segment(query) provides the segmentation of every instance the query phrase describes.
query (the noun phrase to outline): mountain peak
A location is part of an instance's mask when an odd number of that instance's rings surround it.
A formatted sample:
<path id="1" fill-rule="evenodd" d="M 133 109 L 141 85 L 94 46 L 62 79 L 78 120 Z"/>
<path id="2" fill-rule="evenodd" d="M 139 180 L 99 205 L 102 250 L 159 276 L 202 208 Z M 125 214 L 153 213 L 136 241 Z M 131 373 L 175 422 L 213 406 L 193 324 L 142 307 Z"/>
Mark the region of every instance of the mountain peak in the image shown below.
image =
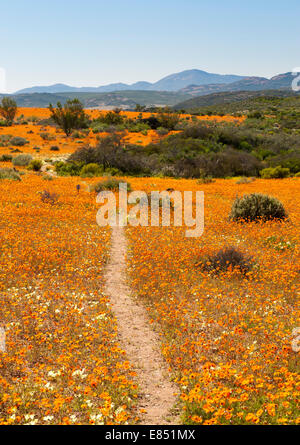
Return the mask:
<path id="1" fill-rule="evenodd" d="M 290 88 L 293 76 L 290 72 L 272 77 L 270 80 L 264 77 L 250 76 L 242 76 L 231 74 L 216 74 L 197 69 L 191 69 L 169 75 L 154 83 L 143 81 L 136 82 L 130 85 L 123 83 L 114 83 L 107 85 L 96 87 L 74 87 L 60 83 L 49 86 L 38 86 L 18 91 L 14 94 L 47 93 L 55 94 L 60 93 L 80 92 L 85 93 L 107 93 L 121 91 L 136 91 L 140 90 L 147 91 L 159 91 L 170 92 L 194 90 L 194 94 L 205 92 L 221 91 L 239 90 L 249 90 L 269 88 Z"/>

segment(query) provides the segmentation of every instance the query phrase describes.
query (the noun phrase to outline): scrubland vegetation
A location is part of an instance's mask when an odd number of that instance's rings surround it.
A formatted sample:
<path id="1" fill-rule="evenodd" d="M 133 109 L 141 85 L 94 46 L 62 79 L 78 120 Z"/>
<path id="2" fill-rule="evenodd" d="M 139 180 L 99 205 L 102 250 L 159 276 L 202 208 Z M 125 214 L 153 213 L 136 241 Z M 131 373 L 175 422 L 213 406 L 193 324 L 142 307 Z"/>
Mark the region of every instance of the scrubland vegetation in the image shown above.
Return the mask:
<path id="1" fill-rule="evenodd" d="M 117 191 L 120 181 L 129 183 L 128 190 L 155 191 L 205 191 L 205 231 L 201 238 L 185 238 L 185 227 L 127 227 L 126 233 L 128 240 L 127 268 L 129 285 L 135 299 L 147 309 L 151 326 L 160 336 L 162 353 L 169 366 L 170 376 L 178 386 L 177 408 L 182 423 L 190 424 L 299 424 L 300 356 L 291 346 L 293 330 L 300 326 L 299 295 L 299 204 L 300 138 L 297 115 L 290 108 L 283 113 L 278 102 L 272 110 L 263 108 L 240 115 L 184 115 L 165 108 L 154 113 L 85 110 L 77 103 L 53 109 L 22 109 L 10 120 L 2 122 L 0 128 L 0 237 L 0 326 L 6 333 L 5 351 L 0 351 L 0 424 L 133 424 L 139 422 L 137 377 L 120 343 L 115 315 L 104 289 L 105 269 L 110 253 L 111 228 L 96 225 L 96 192 L 104 190 Z"/>

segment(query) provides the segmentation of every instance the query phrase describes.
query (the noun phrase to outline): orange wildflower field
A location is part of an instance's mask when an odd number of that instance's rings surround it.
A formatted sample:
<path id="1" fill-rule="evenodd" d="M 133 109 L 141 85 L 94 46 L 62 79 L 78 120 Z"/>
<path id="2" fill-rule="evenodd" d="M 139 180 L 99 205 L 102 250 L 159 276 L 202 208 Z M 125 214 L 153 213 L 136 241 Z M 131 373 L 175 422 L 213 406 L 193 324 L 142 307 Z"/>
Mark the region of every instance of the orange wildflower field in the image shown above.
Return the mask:
<path id="1" fill-rule="evenodd" d="M 1 292 L 0 321 L 6 332 L 6 353 L 0 353 L 0 424 L 122 424 L 132 417 L 131 407 L 137 394 L 133 373 L 123 351 L 116 340 L 116 325 L 107 298 L 103 293 L 103 269 L 106 262 L 110 245 L 110 233 L 108 229 L 98 227 L 95 220 L 96 208 L 95 200 L 87 193 L 77 194 L 75 179 L 57 178 L 51 187 L 51 191 L 57 194 L 58 202 L 54 205 L 40 201 L 40 192 L 46 188 L 41 176 L 29 174 L 20 182 L 0 181 L 1 205 L 1 240 L 0 285 Z"/>
<path id="2" fill-rule="evenodd" d="M 20 148 L 22 152 L 31 154 L 38 158 L 44 159 L 50 156 L 54 158 L 63 158 L 72 153 L 82 145 L 87 145 L 96 146 L 99 137 L 104 137 L 107 133 L 101 133 L 95 134 L 90 130 L 78 132 L 79 134 L 74 137 L 67 137 L 62 130 L 40 121 L 50 119 L 50 111 L 46 108 L 19 108 L 18 111 L 19 124 L 13 127 L 0 127 L 0 156 L 7 152 L 7 146 L 1 146 L 1 136 L 23 137 L 29 142 Z M 126 132 L 124 142 L 145 146 L 150 143 L 159 141 L 159 137 L 155 130 L 149 130 L 146 135 L 141 133 L 131 132 Z M 203 120 L 221 122 L 229 122 L 238 123 L 243 121 L 244 117 L 223 116 L 200 116 L 196 119 Z M 86 114 L 92 119 L 95 119 L 102 115 L 106 115 L 107 111 L 95 110 L 86 110 Z M 134 112 L 121 112 L 122 115 L 132 119 L 137 119 L 140 113 Z M 152 113 L 142 113 L 144 118 L 150 117 Z M 59 151 L 52 151 L 50 147 L 59 147 Z M 169 132 L 170 135 L 175 132 Z"/>
<path id="3" fill-rule="evenodd" d="M 148 178 L 119 178 L 130 183 L 132 190 L 149 192 L 170 190 L 187 191 L 205 191 L 205 230 L 200 238 L 185 238 L 186 227 L 127 227 L 127 282 L 134 300 L 147 311 L 149 324 L 160 340 L 161 351 L 169 370 L 169 378 L 178 388 L 175 410 L 182 424 L 300 424 L 300 364 L 299 353 L 292 347 L 293 333 L 300 326 L 299 271 L 300 178 L 240 181 L 235 178 L 211 180 L 206 183 L 192 179 Z M 60 424 L 86 424 L 109 425 L 136 424 L 141 421 L 140 394 L 136 365 L 129 358 L 121 340 L 116 317 L 105 289 L 105 272 L 111 253 L 112 228 L 98 226 L 95 218 L 99 207 L 93 187 L 101 178 L 58 177 L 18 167 L 21 181 L 0 179 L 0 299 L 0 424 Z M 27 121 L 11 127 L 0 127 L 0 137 L 9 134 L 27 138 L 29 143 L 21 147 L 21 152 L 34 154 L 34 146 L 41 148 L 36 158 L 64 156 L 78 149 L 78 138 L 66 138 L 60 130 L 31 118 L 48 119 L 48 109 L 24 109 L 18 111 Z M 235 198 L 248 193 L 262 193 L 278 198 L 288 212 L 288 218 L 282 221 L 239 223 L 229 220 L 229 214 Z M 254 265 L 246 275 L 237 269 L 230 269 L 216 274 L 201 267 L 202 261 L 225 247 L 237 247 L 250 258 Z M 157 138 L 157 133 L 149 131 L 147 135 L 131 133 L 125 136 L 146 145 Z M 87 131 L 80 142 L 95 145 L 99 136 Z M 239 123 L 243 118 L 224 116 L 219 120 Z M 89 110 L 91 116 L 96 117 L 101 111 Z M 7 154 L 8 146 L 2 146 L 0 154 Z M 55 145 L 61 149 L 57 154 L 50 149 Z M 218 118 L 205 116 L 200 119 L 214 120 Z M 1 162 L 1 167 L 11 166 L 8 162 Z"/>
<path id="4" fill-rule="evenodd" d="M 196 181 L 184 180 L 161 180 L 153 179 L 131 181 L 137 189 L 150 191 L 171 188 L 178 190 L 203 190 L 205 194 L 205 231 L 201 238 L 185 238 L 185 228 L 165 228 L 146 227 L 128 228 L 130 242 L 129 265 L 130 278 L 137 298 L 145 304 L 155 328 L 161 336 L 163 354 L 169 364 L 169 368 L 181 391 L 180 402 L 183 409 L 184 422 L 190 424 L 285 424 L 300 423 L 299 397 L 300 393 L 299 353 L 292 351 L 291 340 L 293 330 L 300 326 L 299 287 L 299 245 L 300 185 L 299 180 L 257 180 L 249 184 L 237 184 L 235 180 L 218 180 L 214 183 L 197 185 Z M 281 199 L 289 213 L 289 221 L 282 223 L 274 222 L 239 224 L 227 220 L 235 196 L 254 192 L 266 193 Z M 253 257 L 256 265 L 253 270 L 246 278 L 236 271 L 229 271 L 216 276 L 203 271 L 197 266 L 202 257 L 218 250 L 225 246 L 236 246 Z"/>

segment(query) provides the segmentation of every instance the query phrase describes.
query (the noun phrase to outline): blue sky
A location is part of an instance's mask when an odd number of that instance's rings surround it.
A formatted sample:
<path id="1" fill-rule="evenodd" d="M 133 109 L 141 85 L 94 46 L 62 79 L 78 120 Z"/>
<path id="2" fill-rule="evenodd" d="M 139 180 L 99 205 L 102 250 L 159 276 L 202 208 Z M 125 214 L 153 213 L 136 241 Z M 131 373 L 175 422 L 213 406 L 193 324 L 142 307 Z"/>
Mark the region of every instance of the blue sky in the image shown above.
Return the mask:
<path id="1" fill-rule="evenodd" d="M 300 0 L 252 0 L 248 2 L 237 0 L 179 0 L 11 0 L 1 2 L 0 47 L 0 66 L 6 70 L 7 90 L 11 92 L 24 87 L 62 82 L 77 86 L 96 86 L 119 81 L 130 83 L 140 80 L 155 81 L 168 74 L 194 68 L 202 69 L 211 72 L 269 76 L 289 71 L 300 65 L 300 35 L 299 28 Z"/>

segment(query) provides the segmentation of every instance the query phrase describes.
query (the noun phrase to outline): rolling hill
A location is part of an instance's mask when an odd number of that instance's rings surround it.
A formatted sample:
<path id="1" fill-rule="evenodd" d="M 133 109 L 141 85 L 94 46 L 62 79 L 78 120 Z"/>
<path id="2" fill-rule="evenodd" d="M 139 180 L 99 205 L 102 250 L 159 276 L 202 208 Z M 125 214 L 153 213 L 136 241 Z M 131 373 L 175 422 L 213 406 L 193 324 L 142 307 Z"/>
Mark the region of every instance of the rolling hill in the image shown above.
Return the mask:
<path id="1" fill-rule="evenodd" d="M 280 90 L 262 90 L 260 91 L 249 91 L 227 92 L 215 93 L 196 97 L 177 104 L 173 107 L 176 110 L 194 110 L 209 107 L 219 106 L 217 110 L 221 112 L 224 108 L 228 111 L 233 112 L 247 109 L 247 105 L 252 99 L 263 98 L 266 100 L 274 98 L 276 99 L 288 97 L 296 98 L 300 97 L 300 95 L 293 92 L 294 91 Z M 239 105 L 234 106 L 235 102 Z"/>

